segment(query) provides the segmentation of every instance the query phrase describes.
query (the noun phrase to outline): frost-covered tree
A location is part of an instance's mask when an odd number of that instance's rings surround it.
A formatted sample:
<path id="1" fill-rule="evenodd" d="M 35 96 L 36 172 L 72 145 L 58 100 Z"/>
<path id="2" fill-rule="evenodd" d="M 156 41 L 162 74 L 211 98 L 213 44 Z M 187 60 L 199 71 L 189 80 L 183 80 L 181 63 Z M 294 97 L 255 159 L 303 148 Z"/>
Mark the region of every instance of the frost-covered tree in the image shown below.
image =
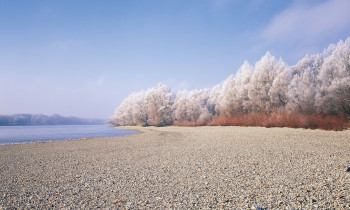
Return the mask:
<path id="1" fill-rule="evenodd" d="M 252 66 L 247 62 L 249 61 L 245 61 L 242 66 L 241 66 L 237 72 L 235 77 L 236 81 L 236 99 L 235 97 L 236 105 L 236 113 L 248 113 L 250 110 L 250 104 L 248 94 L 248 89 L 250 80 L 253 73 L 253 66 Z"/>
<path id="2" fill-rule="evenodd" d="M 141 91 L 137 93 L 133 93 L 126 98 L 120 106 L 116 110 L 114 115 L 110 118 L 109 123 L 116 125 L 140 125 L 144 126 L 148 125 L 161 126 L 167 125 L 172 123 L 172 112 L 171 108 L 174 101 L 174 95 L 168 87 L 164 85 L 159 84 L 156 88 L 151 88 L 146 91 Z"/>
<path id="3" fill-rule="evenodd" d="M 139 100 L 139 97 L 138 97 L 142 92 L 138 93 L 133 93 L 128 96 L 116 110 L 113 116 L 109 119 L 109 123 L 118 126 L 131 125 L 135 125 L 137 124 L 134 119 L 136 113 L 135 113 L 133 108 L 133 104 Z"/>
<path id="4" fill-rule="evenodd" d="M 223 82 L 222 87 L 220 93 L 218 97 L 217 106 L 216 108 L 219 114 L 222 115 L 230 117 L 234 115 L 238 107 L 236 103 L 236 93 L 237 95 L 236 88 L 235 80 L 233 76 L 234 75 L 231 75 Z"/>
<path id="5" fill-rule="evenodd" d="M 197 90 L 189 91 L 185 90 L 183 91 L 179 91 L 175 100 L 173 107 L 174 117 L 177 122 L 181 123 L 185 123 L 190 122 L 202 124 L 209 122 L 211 116 L 208 110 L 207 104 L 208 102 L 210 91 L 207 89 L 203 89 L 201 90 Z"/>
<path id="6" fill-rule="evenodd" d="M 293 69 L 292 75 L 292 79 L 288 87 L 287 98 L 288 96 L 288 107 L 291 111 L 309 115 L 315 113 L 315 98 L 317 91 L 317 76 L 319 71 L 318 66 L 315 61 L 317 61 L 317 56 L 309 56 L 307 55 L 300 61 L 298 63 Z"/>
<path id="7" fill-rule="evenodd" d="M 339 81 L 334 82 L 333 84 L 330 88 L 330 92 L 332 93 L 332 97 L 334 98 L 336 106 L 338 109 L 338 113 L 344 113 L 348 120 L 350 120 L 350 77 L 347 77 Z"/>
<path id="8" fill-rule="evenodd" d="M 339 114 L 339 112 L 347 112 L 346 104 L 344 102 L 348 100 L 347 97 L 349 97 L 350 82 L 350 37 L 344 42 L 340 40 L 336 46 L 332 45 L 328 50 L 329 55 L 325 58 L 318 77 L 320 83 L 319 92 L 317 95 L 316 100 L 318 107 L 318 112 L 325 114 Z"/>
<path id="9" fill-rule="evenodd" d="M 285 70 L 286 66 L 282 59 L 278 60 L 268 52 L 261 58 L 261 60 L 256 63 L 254 72 L 248 88 L 248 95 L 250 100 L 251 110 L 255 112 L 271 112 L 273 108 L 271 98 L 269 93 L 275 79 L 281 72 Z"/>
<path id="10" fill-rule="evenodd" d="M 273 81 L 272 85 L 269 91 L 270 103 L 272 110 L 280 109 L 284 109 L 288 101 L 287 93 L 288 89 L 288 84 L 289 86 L 292 77 L 291 70 L 285 65 L 281 64 L 280 68 L 281 68 L 277 75 Z"/>
<path id="11" fill-rule="evenodd" d="M 193 98 L 190 98 L 189 95 L 189 91 L 185 90 L 178 92 L 175 100 L 173 105 L 174 115 L 174 120 L 177 121 L 190 121 L 192 120 L 192 116 L 190 116 L 190 112 L 189 110 L 192 106 L 194 102 Z"/>
<path id="12" fill-rule="evenodd" d="M 218 109 L 218 103 L 220 94 L 222 87 L 223 84 L 221 83 L 215 86 L 210 90 L 208 102 L 208 109 L 209 113 L 213 116 L 217 116 L 219 114 Z"/>
<path id="13" fill-rule="evenodd" d="M 148 117 L 147 121 L 149 125 L 160 126 L 168 125 L 172 123 L 172 106 L 174 102 L 175 97 L 173 92 L 165 85 L 159 84 L 158 87 L 154 88 L 148 89 L 146 95 L 147 117 Z"/>
<path id="14" fill-rule="evenodd" d="M 141 125 L 144 126 L 148 125 L 148 118 L 147 107 L 146 94 L 148 94 L 144 91 L 140 91 L 140 92 L 134 94 L 132 102 L 132 103 L 128 105 L 130 106 L 132 110 L 131 109 L 133 120 L 133 124 L 137 125 Z"/>

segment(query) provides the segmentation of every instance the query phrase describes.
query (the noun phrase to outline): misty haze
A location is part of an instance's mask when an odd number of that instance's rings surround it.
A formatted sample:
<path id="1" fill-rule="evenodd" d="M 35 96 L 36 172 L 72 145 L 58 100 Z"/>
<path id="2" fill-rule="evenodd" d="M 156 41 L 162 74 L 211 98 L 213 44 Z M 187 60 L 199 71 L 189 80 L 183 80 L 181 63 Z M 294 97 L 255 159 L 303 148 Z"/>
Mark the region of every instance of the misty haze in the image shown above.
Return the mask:
<path id="1" fill-rule="evenodd" d="M 0 126 L 4 126 L 35 125 L 100 125 L 105 124 L 105 120 L 99 119 L 87 119 L 75 117 L 66 117 L 59 115 L 50 115 L 50 116 L 39 114 L 17 114 L 13 115 L 0 115 Z"/>

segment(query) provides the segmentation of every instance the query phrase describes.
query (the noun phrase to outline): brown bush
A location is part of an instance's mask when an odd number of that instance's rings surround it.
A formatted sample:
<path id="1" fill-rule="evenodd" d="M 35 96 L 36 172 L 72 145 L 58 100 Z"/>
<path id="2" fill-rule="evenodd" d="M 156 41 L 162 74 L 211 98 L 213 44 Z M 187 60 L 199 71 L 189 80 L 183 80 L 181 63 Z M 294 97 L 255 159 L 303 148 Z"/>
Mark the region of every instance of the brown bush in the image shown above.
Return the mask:
<path id="1" fill-rule="evenodd" d="M 306 116 L 289 112 L 274 112 L 270 114 L 262 113 L 257 113 L 238 115 L 233 117 L 221 116 L 213 119 L 208 125 L 213 126 L 260 126 L 269 128 L 270 127 L 280 127 L 299 128 L 314 129 L 333 130 L 338 131 L 343 130 L 347 123 L 346 117 L 342 116 L 334 116 L 314 115 Z"/>

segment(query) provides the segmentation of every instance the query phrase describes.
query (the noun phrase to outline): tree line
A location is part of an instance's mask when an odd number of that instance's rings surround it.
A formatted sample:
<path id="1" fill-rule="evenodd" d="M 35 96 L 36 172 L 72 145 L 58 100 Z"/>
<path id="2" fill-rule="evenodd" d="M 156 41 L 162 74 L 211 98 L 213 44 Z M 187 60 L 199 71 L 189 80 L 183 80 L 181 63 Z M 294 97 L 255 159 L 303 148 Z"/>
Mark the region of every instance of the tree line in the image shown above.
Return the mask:
<path id="1" fill-rule="evenodd" d="M 166 85 L 160 84 L 156 87 L 129 95 L 116 110 L 114 115 L 109 119 L 109 123 L 116 126 L 123 125 L 162 126 L 175 124 L 176 125 L 245 125 L 266 126 L 318 128 L 341 130 L 344 124 L 350 117 L 350 37 L 344 41 L 340 41 L 336 44 L 332 44 L 321 53 L 305 56 L 294 66 L 288 66 L 281 58 L 277 59 L 268 52 L 253 66 L 245 61 L 235 75 L 231 75 L 225 80 L 212 88 L 196 90 L 183 90 L 175 94 Z"/>
<path id="2" fill-rule="evenodd" d="M 49 116 L 41 114 L 16 114 L 12 115 L 0 115 L 0 126 L 12 126 L 39 125 L 90 125 L 103 124 L 106 122 L 103 120 L 93 119 L 89 119 L 74 117 L 64 117 L 60 115 L 57 115 L 57 114 Z"/>

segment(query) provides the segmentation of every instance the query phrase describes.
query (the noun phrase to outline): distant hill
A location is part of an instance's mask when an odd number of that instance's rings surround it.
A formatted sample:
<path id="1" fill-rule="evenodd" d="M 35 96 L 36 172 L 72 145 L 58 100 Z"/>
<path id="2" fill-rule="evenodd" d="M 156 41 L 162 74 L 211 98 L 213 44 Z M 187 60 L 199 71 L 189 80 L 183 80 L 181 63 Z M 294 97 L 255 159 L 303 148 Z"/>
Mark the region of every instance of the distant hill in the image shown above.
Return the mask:
<path id="1" fill-rule="evenodd" d="M 57 114 L 48 116 L 49 115 L 37 114 L 16 114 L 12 115 L 0 115 L 0 126 L 13 126 L 34 125 L 93 125 L 106 124 L 105 120 L 99 119 L 90 119 L 74 117 L 65 117 Z"/>

